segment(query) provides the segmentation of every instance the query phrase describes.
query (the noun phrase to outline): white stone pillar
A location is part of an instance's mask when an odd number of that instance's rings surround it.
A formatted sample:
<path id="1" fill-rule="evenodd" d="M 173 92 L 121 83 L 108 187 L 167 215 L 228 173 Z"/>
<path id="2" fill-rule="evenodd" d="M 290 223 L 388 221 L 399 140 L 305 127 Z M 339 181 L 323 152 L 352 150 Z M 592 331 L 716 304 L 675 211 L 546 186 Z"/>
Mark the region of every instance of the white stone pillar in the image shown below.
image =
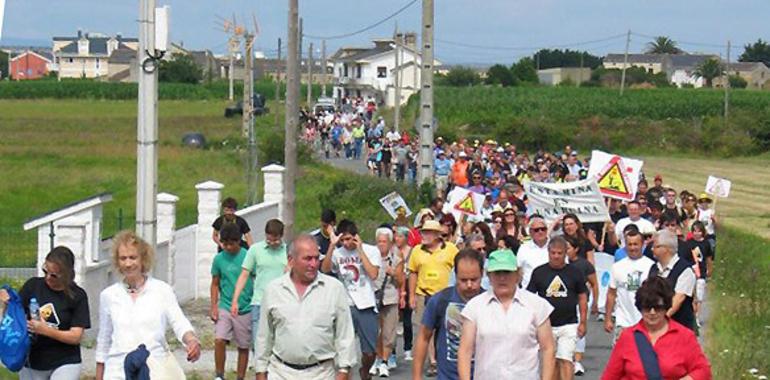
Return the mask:
<path id="1" fill-rule="evenodd" d="M 284 205 L 283 201 L 285 192 L 283 179 L 285 174 L 285 169 L 282 165 L 273 164 L 262 168 L 264 179 L 263 181 L 264 185 L 264 202 L 278 202 L 279 208 L 278 218 L 284 221 Z M 294 191 L 294 189 L 286 189 L 286 191 Z"/>
<path id="2" fill-rule="evenodd" d="M 63 246 L 69 248 L 72 252 L 75 258 L 75 282 L 79 284 L 84 284 L 83 280 L 86 273 L 86 269 L 88 258 L 85 247 L 89 244 L 87 230 L 87 225 L 79 223 L 68 223 L 64 222 L 56 225 L 56 229 L 55 246 Z"/>
<path id="3" fill-rule="evenodd" d="M 220 214 L 221 195 L 224 185 L 213 181 L 209 181 L 195 185 L 198 193 L 198 219 L 196 235 L 196 250 L 194 259 L 196 263 L 196 275 L 195 275 L 197 286 L 196 298 L 208 297 L 209 293 L 211 278 L 210 270 L 213 259 L 217 252 L 217 247 L 212 238 L 212 225 L 214 221 Z"/>
<path id="4" fill-rule="evenodd" d="M 175 271 L 175 262 L 176 250 L 174 238 L 176 215 L 176 204 L 179 199 L 177 196 L 167 193 L 161 193 L 157 195 L 157 241 L 159 245 L 164 242 L 168 242 L 168 254 L 165 259 L 168 261 L 162 267 L 167 269 L 164 277 L 173 288 L 175 281 L 174 275 Z"/>

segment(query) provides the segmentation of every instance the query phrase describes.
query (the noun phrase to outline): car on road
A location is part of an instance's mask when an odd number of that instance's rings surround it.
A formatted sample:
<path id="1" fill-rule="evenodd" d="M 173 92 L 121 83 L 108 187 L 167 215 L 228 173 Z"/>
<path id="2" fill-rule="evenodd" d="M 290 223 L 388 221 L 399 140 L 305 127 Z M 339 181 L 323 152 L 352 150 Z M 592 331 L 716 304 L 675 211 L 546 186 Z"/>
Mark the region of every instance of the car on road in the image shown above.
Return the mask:
<path id="1" fill-rule="evenodd" d="M 269 110 L 266 105 L 266 101 L 264 96 L 257 93 L 252 97 L 253 113 L 256 116 L 260 116 L 269 112 Z M 231 106 L 226 107 L 224 116 L 228 118 L 243 114 L 243 101 L 239 101 Z"/>

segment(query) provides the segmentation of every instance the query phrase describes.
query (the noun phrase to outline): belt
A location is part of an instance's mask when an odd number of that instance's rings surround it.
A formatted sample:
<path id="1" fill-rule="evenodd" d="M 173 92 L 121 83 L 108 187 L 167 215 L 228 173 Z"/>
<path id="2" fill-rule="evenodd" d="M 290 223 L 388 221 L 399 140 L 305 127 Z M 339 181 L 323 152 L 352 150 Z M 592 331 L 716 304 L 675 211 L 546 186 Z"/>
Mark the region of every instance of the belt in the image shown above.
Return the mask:
<path id="1" fill-rule="evenodd" d="M 311 368 L 322 365 L 331 360 L 333 359 L 329 359 L 310 364 L 296 364 L 285 361 L 276 355 L 273 355 L 280 363 L 295 370 L 303 370 Z"/>

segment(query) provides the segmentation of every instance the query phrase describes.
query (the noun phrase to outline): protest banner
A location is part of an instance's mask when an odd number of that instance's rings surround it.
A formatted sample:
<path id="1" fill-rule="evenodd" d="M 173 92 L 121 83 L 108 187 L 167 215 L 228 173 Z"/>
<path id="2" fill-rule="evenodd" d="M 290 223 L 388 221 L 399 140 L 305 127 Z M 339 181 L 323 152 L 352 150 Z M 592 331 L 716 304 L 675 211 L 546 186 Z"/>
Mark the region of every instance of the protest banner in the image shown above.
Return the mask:
<path id="1" fill-rule="evenodd" d="M 614 264 L 614 256 L 608 254 L 603 252 L 595 252 L 594 256 L 595 260 L 595 268 L 599 290 L 598 299 L 598 305 L 601 312 L 608 313 L 604 309 L 606 302 L 607 292 L 608 292 L 611 276 L 612 265 Z"/>
<path id="2" fill-rule="evenodd" d="M 718 197 L 727 198 L 729 195 L 731 187 L 731 181 L 726 179 L 713 176 L 709 176 L 705 189 L 705 193 Z"/>
<path id="3" fill-rule="evenodd" d="M 452 213 L 456 221 L 461 221 L 463 216 L 473 217 L 480 218 L 484 200 L 484 195 L 459 187 L 455 187 L 448 195 L 446 204 L 443 211 L 446 213 Z"/>
<path id="4" fill-rule="evenodd" d="M 629 201 L 635 198 L 640 178 L 643 161 L 619 156 L 597 150 L 593 150 L 588 174 L 588 178 L 595 178 L 603 195 L 609 197 L 622 200 Z"/>
<path id="5" fill-rule="evenodd" d="M 525 191 L 529 200 L 528 209 L 529 215 L 538 214 L 550 222 L 565 214 L 571 213 L 577 215 L 581 222 L 585 223 L 594 222 L 602 222 L 610 220 L 607 207 L 595 179 L 587 179 L 580 181 L 561 183 L 541 183 L 532 181 L 525 183 Z"/>
<path id="6" fill-rule="evenodd" d="M 392 192 L 387 195 L 379 200 L 381 204 L 392 218 L 396 219 L 400 211 L 406 217 L 411 215 L 412 213 L 408 206 L 401 195 L 396 192 Z"/>

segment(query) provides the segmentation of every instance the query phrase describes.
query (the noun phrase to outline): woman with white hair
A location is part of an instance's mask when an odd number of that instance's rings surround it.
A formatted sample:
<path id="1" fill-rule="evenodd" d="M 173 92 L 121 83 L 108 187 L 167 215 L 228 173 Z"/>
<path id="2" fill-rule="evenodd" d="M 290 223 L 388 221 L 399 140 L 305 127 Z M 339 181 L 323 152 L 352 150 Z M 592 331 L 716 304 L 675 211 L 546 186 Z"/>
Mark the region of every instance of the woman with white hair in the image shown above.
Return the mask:
<path id="1" fill-rule="evenodd" d="M 684 326 L 692 330 L 696 328 L 693 304 L 696 282 L 696 277 L 689 262 L 680 258 L 677 253 L 679 241 L 676 234 L 669 230 L 663 229 L 655 233 L 653 239 L 653 253 L 658 262 L 652 266 L 648 277 L 658 276 L 664 278 L 675 292 L 670 307 L 666 312 L 666 316 L 678 322 Z"/>
<path id="2" fill-rule="evenodd" d="M 404 262 L 399 250 L 394 244 L 394 238 L 393 229 L 382 227 L 375 230 L 376 244 L 382 260 L 380 272 L 376 281 L 377 288 L 375 295 L 379 312 L 379 334 L 377 342 L 377 359 L 369 371 L 372 376 L 389 377 L 389 370 L 396 367 L 395 357 L 391 357 L 391 353 L 395 350 L 396 334 L 399 317 L 399 297 L 400 289 L 404 282 Z"/>

